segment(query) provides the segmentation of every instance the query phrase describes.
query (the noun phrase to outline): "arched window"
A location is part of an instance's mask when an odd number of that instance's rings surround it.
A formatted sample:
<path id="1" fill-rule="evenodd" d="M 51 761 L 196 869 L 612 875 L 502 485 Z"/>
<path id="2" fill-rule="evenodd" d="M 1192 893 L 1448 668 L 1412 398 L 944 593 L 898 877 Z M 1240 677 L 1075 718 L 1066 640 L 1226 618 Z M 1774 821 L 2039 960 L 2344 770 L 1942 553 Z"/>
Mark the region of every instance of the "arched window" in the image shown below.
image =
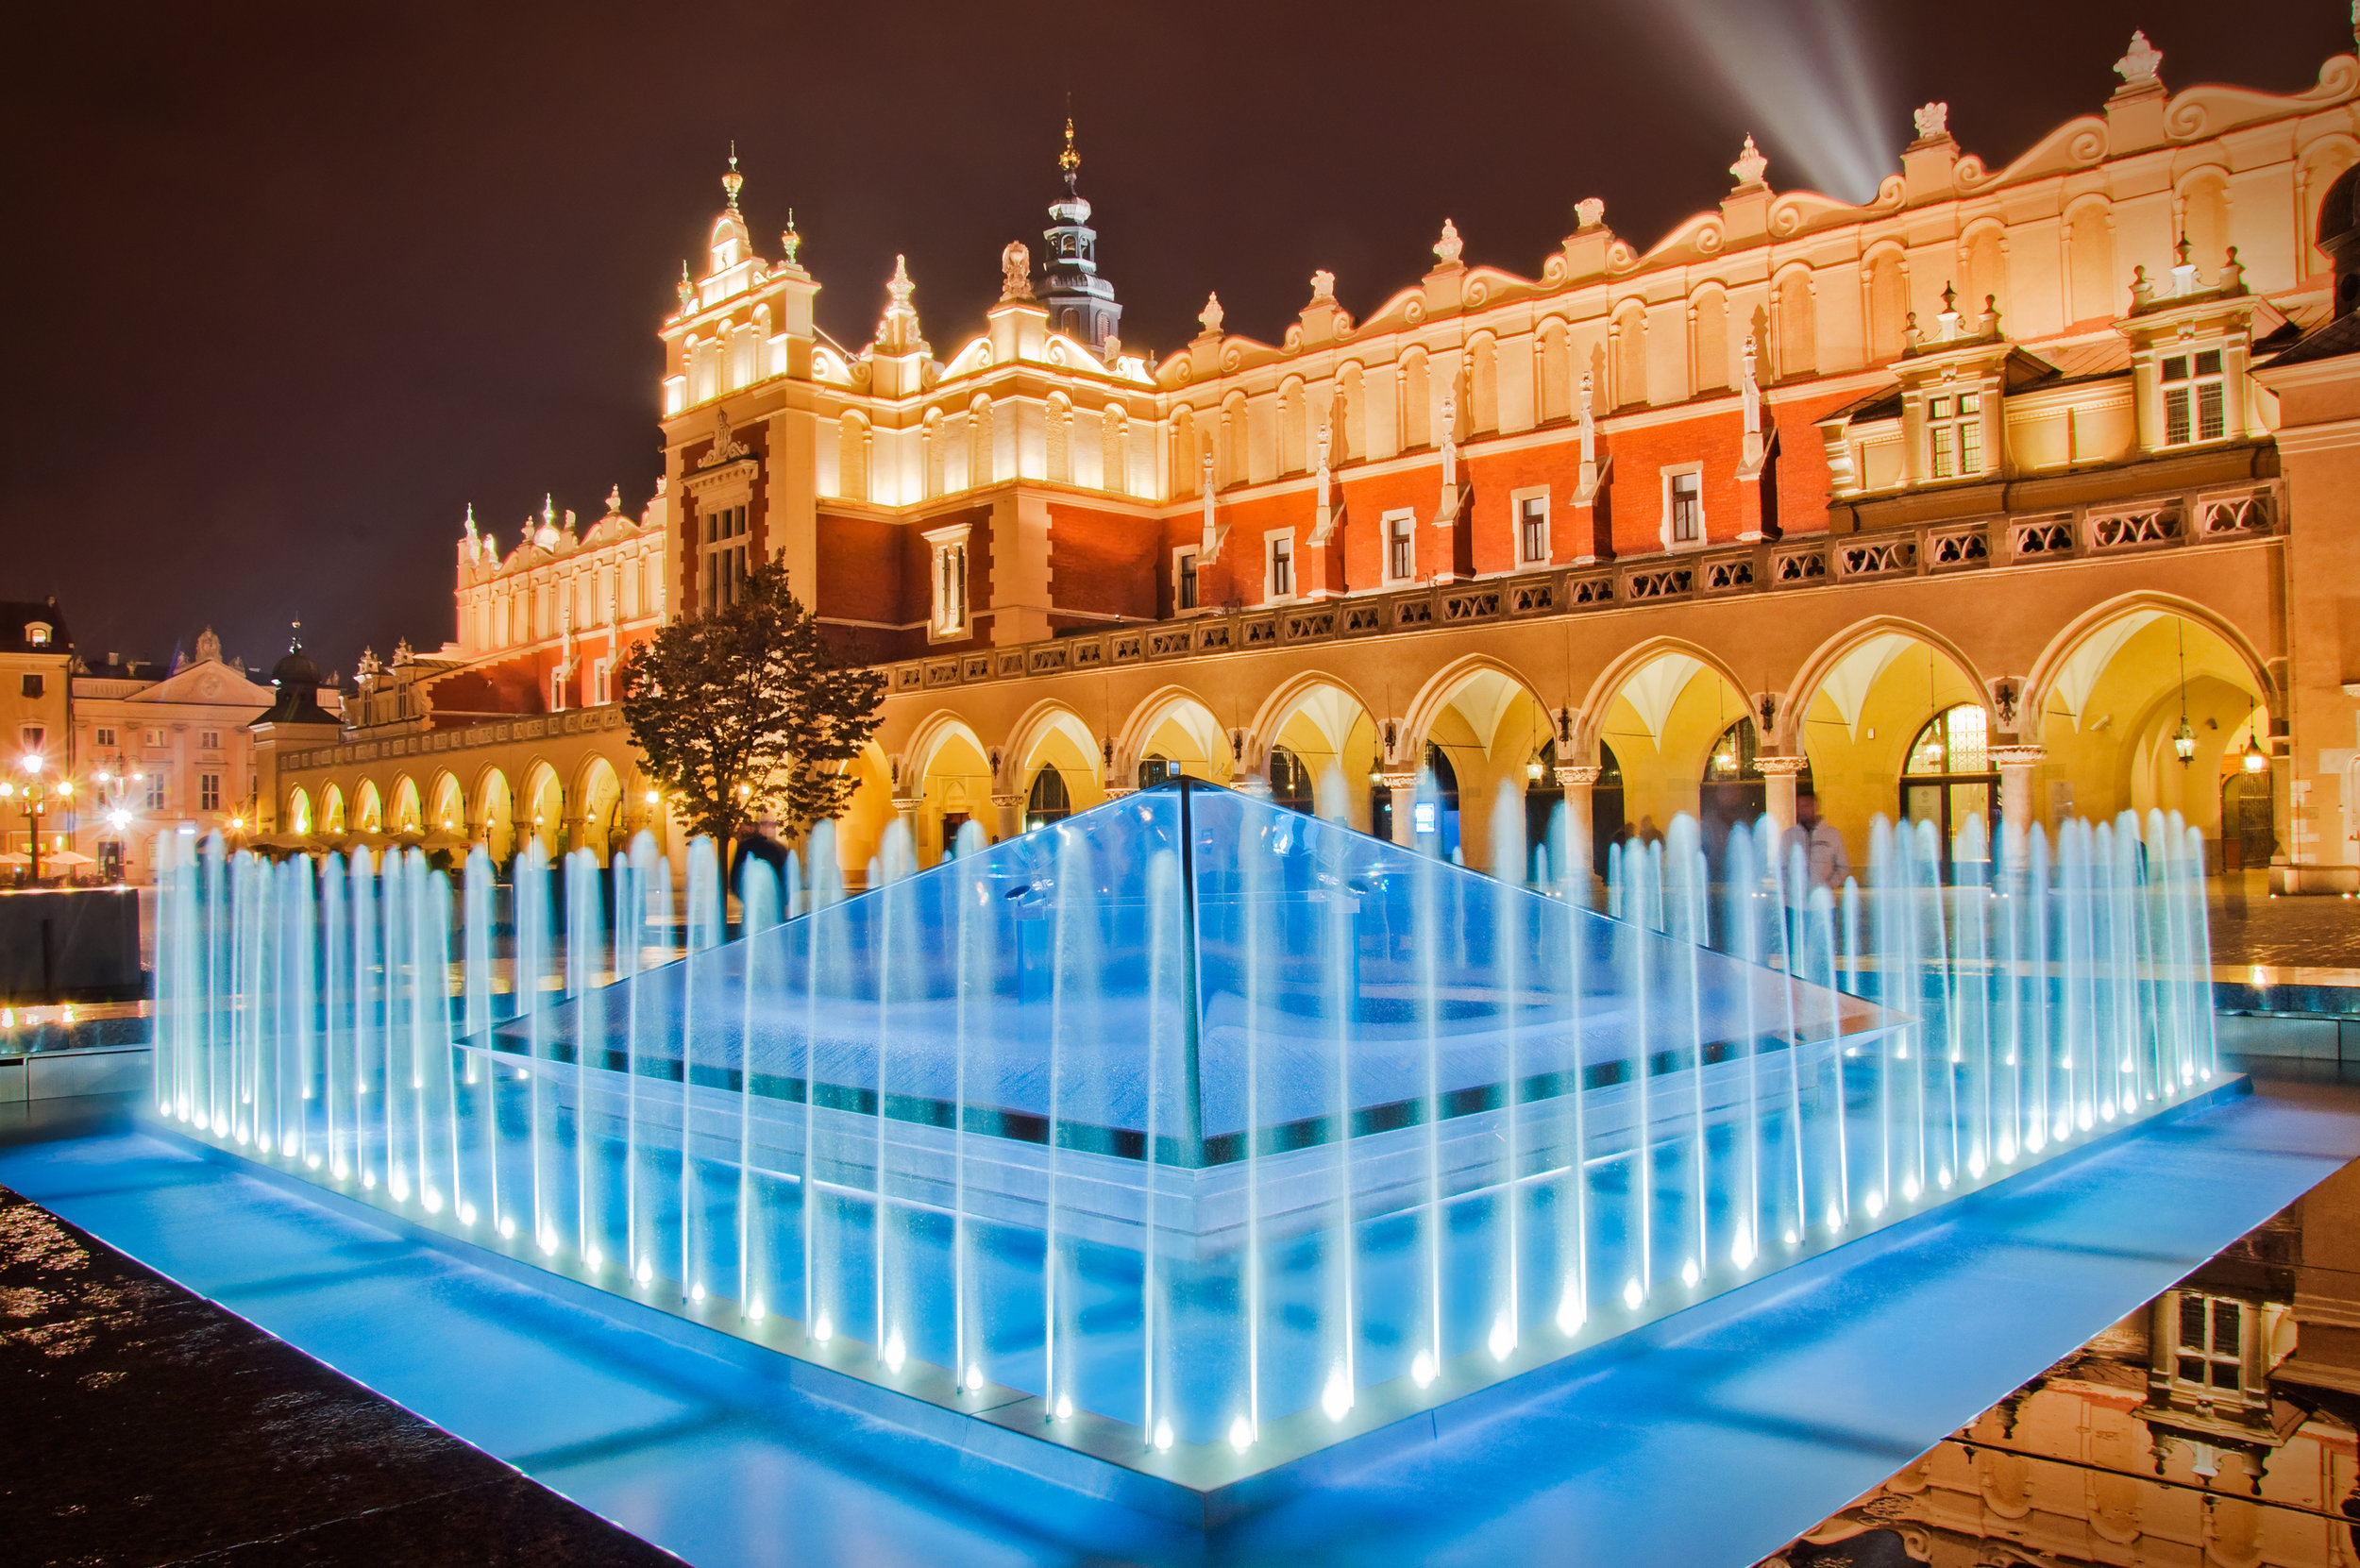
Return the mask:
<path id="1" fill-rule="evenodd" d="M 1955 773 L 1980 773 L 1988 769 L 1986 714 L 1978 704 L 1961 704 L 1936 716 L 1920 730 L 1911 749 L 1904 771 L 1912 775 L 1942 775 Z"/>
<path id="2" fill-rule="evenodd" d="M 1937 714 L 1918 732 L 1906 757 L 1899 787 L 1901 818 L 1907 822 L 1932 822 L 1941 847 L 1942 869 L 1947 878 L 1953 870 L 1957 838 L 1970 816 L 1980 818 L 1987 831 L 1996 827 L 1999 775 L 1989 760 L 1988 717 L 1981 705 L 1964 702 Z"/>
<path id="3" fill-rule="evenodd" d="M 1064 819 L 1071 814 L 1070 801 L 1064 780 L 1054 765 L 1045 763 L 1036 775 L 1028 793 L 1025 826 L 1027 831 Z"/>
<path id="4" fill-rule="evenodd" d="M 1181 770 L 1169 759 L 1158 753 L 1151 753 L 1139 762 L 1137 771 L 1138 787 L 1142 789 L 1155 787 L 1181 775 Z"/>
<path id="5" fill-rule="evenodd" d="M 1270 761 L 1268 776 L 1273 803 L 1308 815 L 1316 813 L 1315 796 L 1311 772 L 1295 752 L 1284 746 L 1273 747 Z"/>

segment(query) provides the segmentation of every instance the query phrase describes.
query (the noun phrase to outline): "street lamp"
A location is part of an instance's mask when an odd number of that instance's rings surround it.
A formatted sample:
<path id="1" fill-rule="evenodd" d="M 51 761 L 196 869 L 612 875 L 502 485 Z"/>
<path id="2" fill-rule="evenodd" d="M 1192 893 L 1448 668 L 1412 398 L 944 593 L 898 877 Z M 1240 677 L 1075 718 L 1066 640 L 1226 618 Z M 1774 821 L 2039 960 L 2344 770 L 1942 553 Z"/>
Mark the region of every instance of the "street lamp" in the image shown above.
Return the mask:
<path id="1" fill-rule="evenodd" d="M 2258 774 L 2267 770 L 2268 767 L 2268 758 L 2253 736 L 2250 735 L 2242 755 L 2242 766 L 2245 771 L 2250 774 Z"/>
<path id="2" fill-rule="evenodd" d="M 59 778 L 53 786 L 44 773 L 45 760 L 38 751 L 27 751 L 22 759 L 23 783 L 0 778 L 0 800 L 21 798 L 28 827 L 29 848 L 28 881 L 38 883 L 40 876 L 42 820 L 47 814 L 52 797 L 70 802 L 73 793 L 72 780 Z"/>

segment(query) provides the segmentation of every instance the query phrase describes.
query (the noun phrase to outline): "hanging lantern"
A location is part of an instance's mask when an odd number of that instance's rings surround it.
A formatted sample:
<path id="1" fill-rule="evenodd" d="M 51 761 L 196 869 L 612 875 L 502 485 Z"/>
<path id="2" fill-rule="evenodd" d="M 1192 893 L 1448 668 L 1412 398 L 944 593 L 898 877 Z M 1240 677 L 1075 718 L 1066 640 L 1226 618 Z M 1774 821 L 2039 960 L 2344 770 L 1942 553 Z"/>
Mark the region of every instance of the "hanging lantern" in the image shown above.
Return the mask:
<path id="1" fill-rule="evenodd" d="M 2242 765 L 2245 771 L 2251 774 L 2258 774 L 2267 770 L 2269 765 L 2267 756 L 2258 744 L 2258 740 L 2250 736 L 2242 755 Z"/>
<path id="2" fill-rule="evenodd" d="M 2172 746 L 2179 762 L 2183 766 L 2191 764 L 2196 749 L 2196 736 L 2184 714 L 2172 736 Z"/>
<path id="3" fill-rule="evenodd" d="M 1525 772 L 1529 784 L 1539 784 L 1542 779 L 1544 770 L 1538 753 L 1530 757 L 1525 766 Z"/>

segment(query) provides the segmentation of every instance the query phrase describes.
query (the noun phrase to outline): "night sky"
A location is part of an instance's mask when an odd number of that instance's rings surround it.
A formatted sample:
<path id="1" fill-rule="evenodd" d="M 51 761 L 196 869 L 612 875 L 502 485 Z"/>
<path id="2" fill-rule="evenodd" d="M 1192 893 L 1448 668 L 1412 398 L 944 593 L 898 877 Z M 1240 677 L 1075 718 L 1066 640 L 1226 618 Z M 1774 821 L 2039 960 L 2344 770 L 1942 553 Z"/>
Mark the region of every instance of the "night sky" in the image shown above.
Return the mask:
<path id="1" fill-rule="evenodd" d="M 2060 119 L 2099 109 L 2132 28 L 2147 28 L 2173 89 L 2209 78 L 2294 93 L 2352 40 L 2341 0 L 1995 0 L 1947 7 L 1793 0 L 1446 4 L 750 5 L 55 6 L 13 14 L 0 141 L 8 205 L 0 261 L 6 378 L 0 396 L 0 599 L 58 596 L 82 652 L 167 656 L 210 622 L 250 662 L 275 659 L 295 617 L 325 664 L 347 670 L 363 644 L 435 646 L 452 634 L 452 546 L 465 504 L 508 545 L 546 491 L 589 518 L 615 481 L 635 512 L 659 472 L 656 332 L 684 258 L 700 259 L 732 137 L 747 178 L 743 205 L 767 257 L 792 204 L 827 331 L 855 349 L 871 336 L 895 251 L 906 251 L 927 337 L 945 355 L 981 323 L 1008 239 L 1039 248 L 1069 93 L 1105 269 L 1125 306 L 1125 344 L 1166 353 L 1191 336 L 1207 289 L 1221 292 L 1230 331 L 1276 340 L 1325 266 L 1356 315 L 1425 271 L 1442 217 L 1456 219 L 1470 261 L 1535 276 L 1584 195 L 1603 195 L 1615 230 L 1640 246 L 1723 193 L 1743 134 L 1758 136 L 1778 189 L 1813 185 L 1863 198 L 1911 136 L 1910 109 L 1944 97 L 1962 145 L 1998 167 Z"/>

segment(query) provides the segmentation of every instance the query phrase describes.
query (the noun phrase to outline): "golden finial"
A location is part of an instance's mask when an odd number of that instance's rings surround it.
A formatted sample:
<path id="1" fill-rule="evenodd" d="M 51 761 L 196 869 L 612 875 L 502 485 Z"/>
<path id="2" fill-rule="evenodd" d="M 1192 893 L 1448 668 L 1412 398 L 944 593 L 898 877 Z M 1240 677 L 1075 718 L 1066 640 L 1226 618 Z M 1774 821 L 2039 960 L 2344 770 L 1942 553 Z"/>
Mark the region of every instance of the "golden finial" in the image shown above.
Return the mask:
<path id="1" fill-rule="evenodd" d="M 733 138 L 730 146 L 729 167 L 722 179 L 730 210 L 735 211 L 738 206 L 738 194 L 743 183 L 743 177 L 737 167 L 738 160 Z"/>
<path id="2" fill-rule="evenodd" d="M 1074 124 L 1070 114 L 1066 120 L 1064 131 L 1064 147 L 1058 159 L 1058 165 L 1069 181 L 1075 178 L 1081 160 L 1074 144 Z"/>

